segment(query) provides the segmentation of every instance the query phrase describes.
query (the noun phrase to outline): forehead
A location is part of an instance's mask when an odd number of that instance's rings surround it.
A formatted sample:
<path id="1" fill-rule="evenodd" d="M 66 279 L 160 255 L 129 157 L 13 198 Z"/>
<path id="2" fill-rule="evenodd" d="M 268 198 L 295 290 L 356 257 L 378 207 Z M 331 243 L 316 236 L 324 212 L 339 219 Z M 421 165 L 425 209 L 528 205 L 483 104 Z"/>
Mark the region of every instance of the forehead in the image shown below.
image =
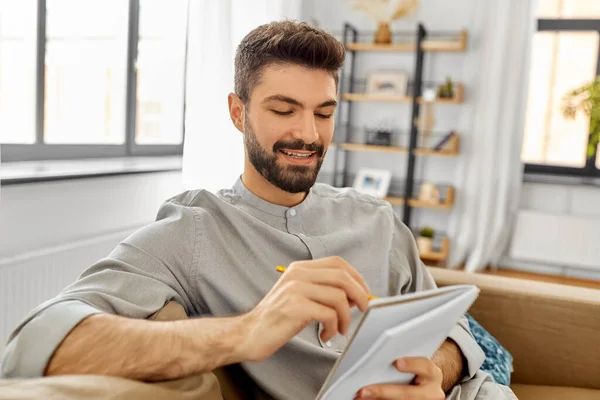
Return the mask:
<path id="1" fill-rule="evenodd" d="M 294 98 L 303 102 L 310 106 L 320 104 L 328 100 L 336 98 L 337 90 L 335 80 L 332 74 L 325 70 L 308 68 L 296 65 L 286 64 L 271 64 L 264 67 L 261 72 L 259 80 L 252 91 L 251 96 L 251 102 L 258 101 L 275 94 L 281 94 Z"/>

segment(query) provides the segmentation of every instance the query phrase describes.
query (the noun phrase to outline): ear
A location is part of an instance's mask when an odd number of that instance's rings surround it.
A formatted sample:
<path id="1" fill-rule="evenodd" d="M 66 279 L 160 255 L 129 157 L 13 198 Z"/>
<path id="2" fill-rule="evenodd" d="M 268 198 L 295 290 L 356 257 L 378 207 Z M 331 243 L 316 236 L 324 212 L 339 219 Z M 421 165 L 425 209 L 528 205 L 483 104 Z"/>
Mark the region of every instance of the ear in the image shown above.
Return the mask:
<path id="1" fill-rule="evenodd" d="M 230 116 L 232 121 L 234 125 L 240 132 L 244 133 L 244 123 L 245 119 L 244 116 L 245 110 L 245 106 L 242 100 L 234 93 L 230 93 L 228 96 L 228 103 Z"/>

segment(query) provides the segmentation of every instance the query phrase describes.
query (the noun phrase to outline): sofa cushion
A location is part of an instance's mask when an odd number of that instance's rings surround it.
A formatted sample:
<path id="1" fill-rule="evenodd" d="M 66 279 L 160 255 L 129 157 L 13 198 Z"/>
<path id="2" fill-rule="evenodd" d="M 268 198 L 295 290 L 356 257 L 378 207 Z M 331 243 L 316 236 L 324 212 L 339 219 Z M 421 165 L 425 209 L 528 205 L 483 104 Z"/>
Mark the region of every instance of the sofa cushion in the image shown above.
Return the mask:
<path id="1" fill-rule="evenodd" d="M 600 399 L 600 390 L 568 387 L 560 386 L 545 386 L 521 384 L 512 384 L 511 388 L 519 400 L 596 400 Z"/>
<path id="2" fill-rule="evenodd" d="M 480 369 L 490 374 L 497 383 L 507 386 L 510 386 L 511 373 L 513 372 L 513 357 L 498 341 L 469 314 L 466 314 L 469 324 L 470 329 L 476 341 L 483 351 L 485 355 L 485 360 Z"/>

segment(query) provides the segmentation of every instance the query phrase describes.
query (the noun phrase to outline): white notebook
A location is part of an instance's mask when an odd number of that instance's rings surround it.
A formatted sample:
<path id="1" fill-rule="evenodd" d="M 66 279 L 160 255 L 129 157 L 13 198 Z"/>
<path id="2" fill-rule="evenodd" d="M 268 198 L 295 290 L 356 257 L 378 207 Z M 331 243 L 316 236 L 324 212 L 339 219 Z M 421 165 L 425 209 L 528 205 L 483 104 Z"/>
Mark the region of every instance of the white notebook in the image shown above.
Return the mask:
<path id="1" fill-rule="evenodd" d="M 358 326 L 345 349 L 330 372 L 318 395 L 316 400 L 338 400 L 353 399 L 359 390 L 367 385 L 385 383 L 410 384 L 415 374 L 401 373 L 392 365 L 395 360 L 402 357 L 424 357 L 431 358 L 447 337 L 460 318 L 469 308 L 479 294 L 479 289 L 472 285 L 456 285 L 437 289 L 378 299 L 371 301 Z"/>

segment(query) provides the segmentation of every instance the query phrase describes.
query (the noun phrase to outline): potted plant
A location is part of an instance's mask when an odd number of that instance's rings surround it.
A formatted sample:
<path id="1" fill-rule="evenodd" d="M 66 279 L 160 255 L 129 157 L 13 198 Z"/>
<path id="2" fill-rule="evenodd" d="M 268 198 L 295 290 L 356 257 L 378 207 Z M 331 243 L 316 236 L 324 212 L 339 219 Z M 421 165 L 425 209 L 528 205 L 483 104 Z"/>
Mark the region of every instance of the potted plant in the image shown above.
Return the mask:
<path id="1" fill-rule="evenodd" d="M 438 87 L 437 97 L 443 99 L 450 99 L 454 98 L 454 84 L 453 80 L 449 77 L 447 77 L 445 83 L 439 86 Z"/>
<path id="2" fill-rule="evenodd" d="M 363 11 L 374 19 L 378 24 L 377 30 L 375 34 L 374 44 L 390 44 L 392 41 L 392 36 L 390 28 L 390 23 L 403 17 L 412 11 L 418 4 L 418 0 L 397 0 L 393 2 L 389 0 L 355 0 L 350 2 L 351 6 L 355 9 Z"/>
<path id="3" fill-rule="evenodd" d="M 430 227 L 425 227 L 419 231 L 419 235 L 417 238 L 417 246 L 420 254 L 428 253 L 432 252 L 433 244 L 433 240 L 435 233 L 434 229 Z"/>
<path id="4" fill-rule="evenodd" d="M 589 138 L 587 152 L 587 158 L 593 157 L 595 150 L 600 142 L 600 75 L 594 81 L 569 92 L 563 97 L 561 107 L 565 118 L 574 119 L 579 111 L 590 117 Z"/>

